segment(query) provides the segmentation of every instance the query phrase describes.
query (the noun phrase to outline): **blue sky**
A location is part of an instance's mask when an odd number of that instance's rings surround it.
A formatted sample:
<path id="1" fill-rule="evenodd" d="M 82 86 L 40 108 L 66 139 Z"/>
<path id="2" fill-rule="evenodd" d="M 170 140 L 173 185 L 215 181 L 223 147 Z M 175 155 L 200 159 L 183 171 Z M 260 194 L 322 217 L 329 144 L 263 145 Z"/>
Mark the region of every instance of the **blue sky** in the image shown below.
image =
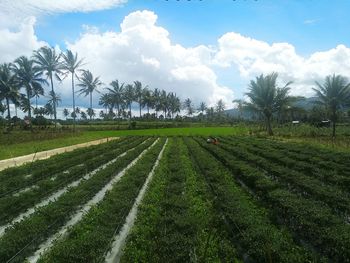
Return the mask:
<path id="1" fill-rule="evenodd" d="M 78 38 L 84 24 L 98 27 L 101 31 L 114 30 L 120 30 L 119 25 L 125 16 L 134 11 L 147 9 L 155 12 L 159 17 L 158 24 L 168 30 L 172 41 L 188 47 L 201 44 L 214 45 L 219 37 L 227 32 L 232 31 L 271 43 L 276 42 L 287 42 L 293 44 L 299 53 L 306 56 L 318 50 L 326 50 L 343 43 L 349 46 L 350 40 L 349 28 L 350 22 L 349 12 L 350 8 L 350 1 L 344 0 L 327 1 L 323 0 L 283 0 L 279 1 L 273 0 L 235 0 L 194 0 L 190 1 L 162 0 L 130 0 L 121 7 L 117 7 L 107 10 L 84 13 L 68 13 L 42 17 L 35 27 L 38 37 L 48 42 L 52 45 L 58 44 L 63 45 L 65 41 L 73 41 Z"/>
<path id="2" fill-rule="evenodd" d="M 231 106 L 232 99 L 242 98 L 250 80 L 261 73 L 266 74 L 272 71 L 279 71 L 281 84 L 293 80 L 292 92 L 298 95 L 311 96 L 315 81 L 321 81 L 328 74 L 338 73 L 350 77 L 350 17 L 347 13 L 350 9 L 350 1 L 346 0 L 327 1 L 323 0 L 186 0 L 101 0 L 96 2 L 81 0 L 62 0 L 58 2 L 43 0 L 44 6 L 39 6 L 35 0 L 3 0 L 0 4 L 0 14 L 6 19 L 0 19 L 0 30 L 5 39 L 0 48 L 3 54 L 12 54 L 7 56 L 0 54 L 0 62 L 6 62 L 10 58 L 29 53 L 30 48 L 34 49 L 46 42 L 65 51 L 67 41 L 71 48 L 89 61 L 88 67 L 107 84 L 114 78 L 127 82 L 139 79 L 149 86 L 174 91 L 184 97 L 192 97 L 195 102 L 204 101 L 211 105 L 216 100 L 222 98 Z M 62 83 L 62 104 L 70 105 L 70 86 Z M 17 28 L 7 22 L 16 17 L 24 18 L 27 16 L 36 17 L 36 22 L 18 22 Z M 127 39 L 129 49 L 116 44 L 121 39 Z M 120 27 L 124 20 L 127 25 L 124 31 Z M 170 55 L 165 52 L 157 54 L 157 49 L 169 51 Z M 80 103 L 87 106 L 87 100 L 80 98 Z M 148 28 L 142 27 L 142 23 L 148 23 Z M 6 47 L 6 38 L 11 39 Z M 132 63 L 134 67 L 123 67 Z M 152 12 L 139 12 L 145 9 Z M 117 3 L 121 1 L 126 1 L 121 5 Z M 112 32 L 112 36 L 103 33 Z M 111 75 L 111 67 L 115 75 Z M 97 98 L 93 103 L 97 105 Z"/>

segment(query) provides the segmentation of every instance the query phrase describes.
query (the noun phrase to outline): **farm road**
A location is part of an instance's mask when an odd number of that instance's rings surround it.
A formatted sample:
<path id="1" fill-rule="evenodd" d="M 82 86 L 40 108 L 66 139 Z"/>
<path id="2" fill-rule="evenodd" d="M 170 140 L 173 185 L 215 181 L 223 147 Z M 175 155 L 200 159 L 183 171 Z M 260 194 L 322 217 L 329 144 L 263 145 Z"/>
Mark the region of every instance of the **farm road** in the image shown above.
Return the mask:
<path id="1" fill-rule="evenodd" d="M 37 160 L 45 159 L 57 154 L 63 153 L 75 150 L 76 149 L 89 146 L 96 145 L 107 142 L 113 140 L 120 138 L 118 137 L 108 137 L 110 138 L 106 138 L 92 141 L 84 143 L 68 146 L 40 152 L 8 159 L 2 160 L 0 160 L 0 171 L 10 167 L 18 166 L 28 162 L 31 162 Z"/>

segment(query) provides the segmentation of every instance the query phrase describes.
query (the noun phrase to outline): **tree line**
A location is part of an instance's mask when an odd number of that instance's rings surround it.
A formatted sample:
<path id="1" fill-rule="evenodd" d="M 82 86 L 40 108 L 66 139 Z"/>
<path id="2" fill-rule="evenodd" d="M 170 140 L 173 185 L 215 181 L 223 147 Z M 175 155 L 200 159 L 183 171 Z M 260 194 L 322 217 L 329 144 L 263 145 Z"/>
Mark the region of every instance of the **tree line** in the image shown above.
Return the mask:
<path id="1" fill-rule="evenodd" d="M 99 105 L 105 108 L 106 112 L 100 113 L 100 117 L 105 119 L 126 118 L 132 118 L 132 104 L 137 102 L 139 109 L 139 117 L 142 117 L 142 108 L 147 110 L 146 116 L 151 116 L 150 111 L 153 110 L 152 116 L 156 118 L 160 117 L 167 118 L 172 118 L 182 110 L 185 110 L 188 116 L 192 116 L 196 112 L 211 114 L 217 113 L 222 114 L 225 108 L 224 102 L 220 99 L 215 107 L 208 108 L 204 101 L 196 108 L 189 97 L 182 103 L 176 93 L 158 89 L 151 89 L 147 86 L 145 86 L 139 81 L 135 81 L 131 84 L 120 83 L 118 80 L 114 80 L 105 88 L 106 92 L 102 93 L 101 90 L 102 82 L 99 77 L 94 77 L 91 71 L 81 68 L 84 66 L 83 59 L 78 59 L 78 54 L 68 50 L 65 52 L 57 53 L 55 48 L 45 46 L 33 52 L 32 57 L 21 56 L 11 63 L 4 63 L 0 65 L 0 113 L 7 111 L 7 119 L 11 120 L 10 103 L 14 104 L 17 112 L 17 107 L 27 114 L 27 118 L 30 123 L 32 116 L 32 112 L 36 115 L 42 116 L 46 115 L 53 116 L 56 124 L 57 120 L 57 108 L 62 99 L 55 89 L 55 83 L 69 77 L 71 81 L 72 95 L 72 110 L 64 109 L 63 113 L 66 118 L 70 115 L 73 119 L 74 126 L 75 125 L 78 114 L 84 119 L 95 117 L 95 112 L 92 106 L 93 96 L 94 93 L 101 93 L 99 100 Z M 76 106 L 75 99 L 76 93 L 89 97 L 90 105 L 86 113 Z M 38 99 L 45 94 L 45 87 L 49 88 L 47 96 L 48 100 L 45 106 L 38 108 Z M 32 105 L 32 98 L 35 98 L 35 109 Z"/>

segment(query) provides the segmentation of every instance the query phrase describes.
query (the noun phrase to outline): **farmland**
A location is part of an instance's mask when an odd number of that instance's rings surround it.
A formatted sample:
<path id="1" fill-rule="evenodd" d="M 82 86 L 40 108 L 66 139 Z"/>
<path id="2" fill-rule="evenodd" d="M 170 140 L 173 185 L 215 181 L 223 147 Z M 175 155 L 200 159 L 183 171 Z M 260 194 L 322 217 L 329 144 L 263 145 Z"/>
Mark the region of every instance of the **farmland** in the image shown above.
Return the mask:
<path id="1" fill-rule="evenodd" d="M 0 171 L 0 262 L 123 262 L 329 262 L 350 262 L 350 195 L 350 153 L 292 143 L 242 136 L 229 136 L 223 133 L 219 139 L 219 145 L 208 144 L 202 134 L 187 137 L 141 136 L 128 136 L 103 144 L 80 149 L 18 167 Z"/>

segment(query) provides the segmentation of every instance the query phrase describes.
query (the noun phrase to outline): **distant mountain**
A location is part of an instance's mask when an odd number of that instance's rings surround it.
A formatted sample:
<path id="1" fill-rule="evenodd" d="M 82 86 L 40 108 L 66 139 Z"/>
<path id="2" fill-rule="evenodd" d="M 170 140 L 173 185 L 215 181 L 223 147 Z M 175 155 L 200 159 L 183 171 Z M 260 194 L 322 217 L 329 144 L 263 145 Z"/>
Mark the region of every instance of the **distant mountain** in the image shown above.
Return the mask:
<path id="1" fill-rule="evenodd" d="M 315 105 L 315 103 L 314 102 L 318 99 L 315 97 L 309 97 L 311 98 L 306 98 L 299 101 L 295 103 L 295 106 L 308 110 L 312 109 Z M 229 109 L 225 111 L 225 113 L 232 117 L 237 118 L 241 116 L 239 110 L 236 108 L 232 108 L 234 109 Z M 253 115 L 253 114 L 249 112 L 244 110 L 242 113 L 242 117 L 245 119 L 251 119 Z"/>

